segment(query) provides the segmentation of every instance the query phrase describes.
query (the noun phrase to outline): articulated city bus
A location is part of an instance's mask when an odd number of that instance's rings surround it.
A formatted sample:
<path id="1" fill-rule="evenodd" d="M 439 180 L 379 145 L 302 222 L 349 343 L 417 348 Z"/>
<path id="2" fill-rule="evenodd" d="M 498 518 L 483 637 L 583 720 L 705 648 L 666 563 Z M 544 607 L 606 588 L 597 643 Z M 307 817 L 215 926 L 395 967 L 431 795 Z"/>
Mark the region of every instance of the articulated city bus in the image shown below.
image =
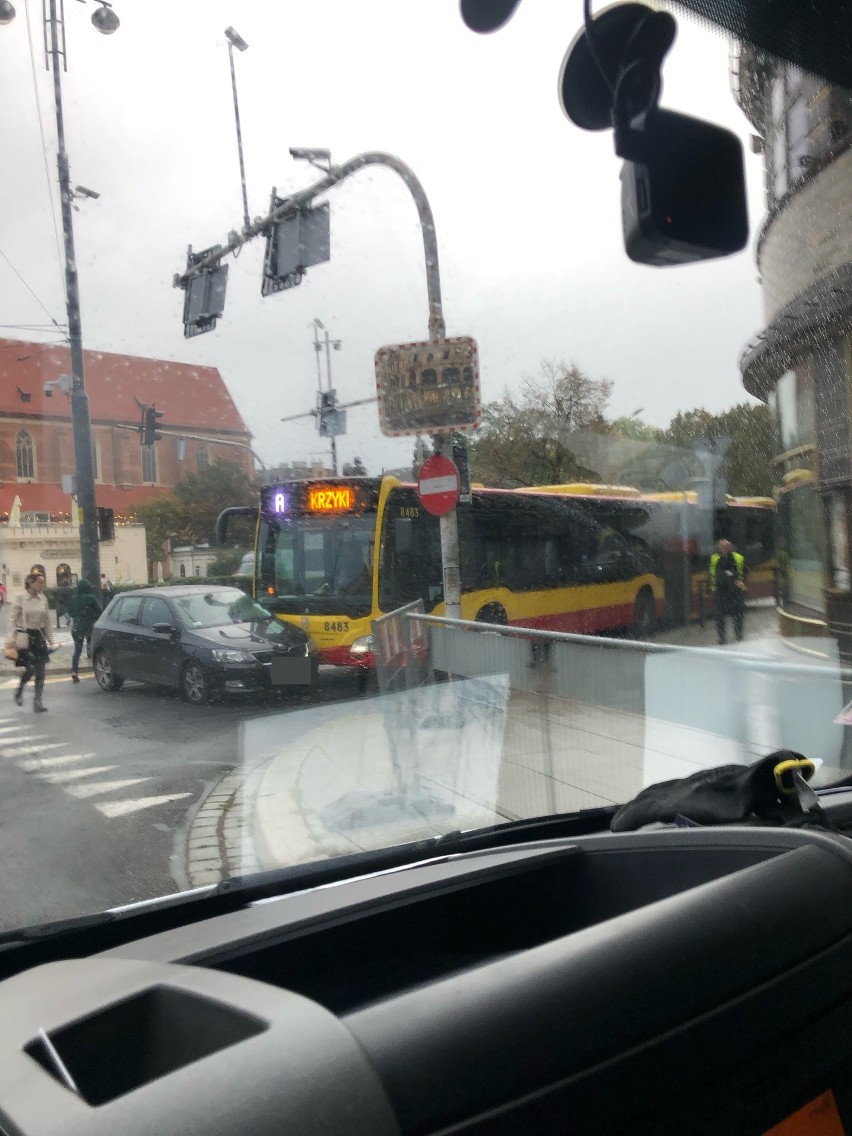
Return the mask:
<path id="1" fill-rule="evenodd" d="M 458 506 L 462 619 L 589 634 L 628 628 L 641 639 L 652 635 L 660 619 L 683 623 L 688 591 L 692 619 L 699 613 L 698 599 L 712 540 L 702 539 L 694 495 L 644 495 L 630 487 L 577 484 L 513 490 L 474 487 L 471 503 Z M 299 481 L 262 488 L 256 535 L 254 596 L 282 619 L 301 625 L 310 635 L 326 664 L 372 667 L 372 619 L 418 599 L 429 613 L 444 614 L 439 521 L 423 509 L 414 485 L 385 477 Z M 753 592 L 772 577 L 772 503 L 732 501 L 717 513 L 712 537 L 731 536 L 749 557 Z M 220 540 L 229 514 L 247 510 L 226 510 L 220 519 Z"/>
<path id="2" fill-rule="evenodd" d="M 701 508 L 695 491 L 648 494 L 645 499 L 655 506 L 655 518 L 649 525 L 649 537 L 658 557 L 666 595 L 666 617 L 673 622 L 683 622 L 703 615 L 706 598 L 708 561 L 720 538 L 729 539 L 746 560 L 749 598 L 775 597 L 777 592 L 776 505 L 772 498 L 727 496 L 724 505 L 717 505 L 713 511 Z"/>
<path id="3" fill-rule="evenodd" d="M 256 540 L 254 595 L 281 618 L 301 625 L 310 635 L 326 664 L 372 667 L 371 622 L 375 617 L 419 598 L 434 615 L 444 613 L 439 521 L 423 509 L 414 486 L 386 476 L 380 479 L 334 479 L 290 483 L 262 488 Z M 641 637 L 651 635 L 664 610 L 664 587 L 648 542 L 640 537 L 651 511 L 644 502 L 599 495 L 593 508 L 560 494 L 475 488 L 472 503 L 458 507 L 463 619 L 576 632 L 597 632 L 632 626 Z M 227 515 L 247 510 L 226 510 L 220 519 L 220 539 L 224 538 Z"/>
<path id="4" fill-rule="evenodd" d="M 634 487 L 575 483 L 518 490 L 519 493 L 548 493 L 567 496 L 599 518 L 604 517 L 602 500 L 616 498 L 634 502 L 634 509 L 645 509 L 642 533 L 637 535 L 646 546 L 656 573 L 662 580 L 665 603 L 661 614 L 668 623 L 681 624 L 700 617 L 705 609 L 709 558 L 721 538 L 729 539 L 746 558 L 749 598 L 777 597 L 776 502 L 770 497 L 736 497 L 727 495 L 725 501 L 713 510 L 702 508 L 696 491 L 643 493 Z M 618 517 L 611 517 L 611 523 L 618 528 Z"/>

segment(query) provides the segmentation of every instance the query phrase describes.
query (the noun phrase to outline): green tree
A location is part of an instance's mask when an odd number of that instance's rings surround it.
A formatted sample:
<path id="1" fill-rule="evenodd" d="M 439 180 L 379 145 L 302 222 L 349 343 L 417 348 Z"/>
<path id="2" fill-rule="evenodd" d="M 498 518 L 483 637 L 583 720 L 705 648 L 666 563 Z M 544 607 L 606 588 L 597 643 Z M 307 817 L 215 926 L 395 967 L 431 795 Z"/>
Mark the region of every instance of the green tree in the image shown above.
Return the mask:
<path id="1" fill-rule="evenodd" d="M 128 507 L 134 519 L 145 525 L 147 538 L 148 559 L 154 561 L 162 559 L 165 542 L 208 543 L 213 539 L 216 517 L 227 506 L 257 505 L 258 487 L 239 465 L 220 458 L 213 465 L 189 476 L 177 484 L 173 491 Z"/>
<path id="2" fill-rule="evenodd" d="M 623 416 L 613 420 L 610 424 L 610 432 L 615 435 L 619 435 L 630 440 L 639 441 L 657 442 L 662 438 L 663 431 L 644 422 L 636 416 Z"/>
<path id="3" fill-rule="evenodd" d="M 237 570 L 244 556 L 244 550 L 240 549 L 235 549 L 231 550 L 223 550 L 214 560 L 209 563 L 207 574 L 211 576 L 226 576 L 231 575 Z"/>
<path id="4" fill-rule="evenodd" d="M 719 473 L 726 478 L 728 493 L 740 496 L 771 496 L 773 486 L 771 462 L 776 449 L 774 424 L 771 412 L 763 404 L 740 403 L 719 414 L 714 414 L 703 408 L 677 413 L 660 440 L 688 450 L 697 438 L 726 435 L 732 439 Z"/>
<path id="5" fill-rule="evenodd" d="M 596 473 L 581 464 L 570 447 L 569 438 L 572 431 L 585 430 L 604 432 L 608 429 L 605 412 L 612 390 L 611 380 L 590 378 L 574 364 L 543 359 L 536 378 L 525 377 L 519 399 L 505 391 L 501 400 L 488 403 L 483 410 L 483 421 L 472 441 L 470 452 L 472 478 L 492 486 L 508 488 L 523 486 L 562 483 L 575 480 L 598 480 Z"/>

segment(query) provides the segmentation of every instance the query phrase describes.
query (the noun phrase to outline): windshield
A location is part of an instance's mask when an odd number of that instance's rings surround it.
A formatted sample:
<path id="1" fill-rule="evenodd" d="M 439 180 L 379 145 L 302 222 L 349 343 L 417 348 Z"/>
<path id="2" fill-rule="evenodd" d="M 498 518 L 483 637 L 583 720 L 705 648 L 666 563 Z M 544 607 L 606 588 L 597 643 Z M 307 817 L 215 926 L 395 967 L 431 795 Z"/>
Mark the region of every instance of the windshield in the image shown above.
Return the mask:
<path id="1" fill-rule="evenodd" d="M 852 750 L 852 76 L 737 41 L 677 3 L 652 4 L 678 23 L 657 84 L 621 73 L 651 40 L 639 5 L 611 20 L 606 4 L 592 4 L 587 39 L 582 0 L 525 0 L 493 35 L 470 29 L 462 11 L 500 7 L 412 0 L 283 5 L 272 0 L 44 4 L 31 0 L 0 4 L 0 43 L 9 97 L 0 106 L 5 161 L 0 193 L 0 557 L 2 849 L 0 931 L 91 913 L 280 868 L 554 814 L 582 813 L 589 830 L 607 828 L 611 811 L 653 783 L 790 749 L 816 760 L 818 785 L 849 774 Z M 770 12 L 765 26 L 798 53 Z"/>
<path id="2" fill-rule="evenodd" d="M 276 609 L 319 613 L 341 611 L 368 616 L 372 605 L 372 578 L 375 517 L 368 515 L 363 517 L 319 518 L 295 518 L 284 524 L 269 523 L 262 526 L 260 532 L 262 595 L 290 602 L 276 604 Z"/>
<path id="3" fill-rule="evenodd" d="M 243 623 L 269 619 L 269 613 L 244 593 L 236 589 L 228 589 L 188 595 L 174 599 L 174 604 L 185 627 L 195 629 L 225 626 L 231 623 Z"/>

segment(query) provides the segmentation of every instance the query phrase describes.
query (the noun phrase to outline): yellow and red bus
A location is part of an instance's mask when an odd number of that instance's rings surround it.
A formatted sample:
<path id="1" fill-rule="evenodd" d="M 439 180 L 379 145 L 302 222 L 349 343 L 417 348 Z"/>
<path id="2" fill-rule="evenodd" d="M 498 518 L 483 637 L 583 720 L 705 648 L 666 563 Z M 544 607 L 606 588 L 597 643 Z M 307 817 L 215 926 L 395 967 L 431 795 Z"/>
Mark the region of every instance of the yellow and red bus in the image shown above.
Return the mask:
<path id="1" fill-rule="evenodd" d="M 307 480 L 262 488 L 257 528 L 253 595 L 282 619 L 300 624 L 310 635 L 325 664 L 372 667 L 371 622 L 375 617 L 421 598 L 428 613 L 444 613 L 439 522 L 422 508 L 415 487 L 388 476 L 381 478 Z M 576 632 L 600 632 L 632 625 L 639 636 L 651 635 L 664 610 L 664 587 L 649 547 L 638 532 L 651 516 L 646 502 L 598 494 L 593 509 L 562 493 L 474 488 L 471 503 L 458 508 L 463 619 Z M 243 510 L 226 510 L 219 521 L 219 539 L 224 541 L 226 516 Z"/>
<path id="2" fill-rule="evenodd" d="M 654 570 L 662 579 L 665 602 L 658 614 L 670 624 L 681 624 L 700 617 L 704 610 L 709 558 L 721 538 L 729 539 L 746 558 L 749 598 L 777 597 L 776 504 L 772 497 L 738 497 L 726 495 L 725 502 L 712 509 L 702 508 L 696 490 L 644 493 L 634 487 L 576 483 L 518 490 L 519 493 L 549 493 L 570 496 L 577 505 L 588 508 L 598 518 L 604 517 L 602 499 L 619 498 L 632 501 L 637 509 L 644 507 L 646 519 L 638 536 L 647 547 L 654 563 Z"/>
<path id="3" fill-rule="evenodd" d="M 462 619 L 586 634 L 628 628 L 641 639 L 651 636 L 660 620 L 684 621 L 686 588 L 691 591 L 690 617 L 698 615 L 699 576 L 705 571 L 712 540 L 702 539 L 694 495 L 645 495 L 630 487 L 576 484 L 513 490 L 473 487 L 471 503 L 458 505 Z M 263 487 L 257 517 L 253 595 L 280 618 L 303 626 L 326 664 L 373 667 L 371 620 L 418 599 L 430 614 L 444 614 L 439 521 L 422 508 L 415 486 L 389 476 L 298 481 Z M 772 509 L 761 503 L 735 501 L 717 512 L 712 537 L 731 536 L 746 552 L 753 584 L 763 585 L 764 563 L 772 550 Z M 760 563 L 747 552 L 757 517 L 762 525 Z M 255 510 L 226 510 L 219 521 L 219 540 L 224 540 L 227 515 Z"/>
<path id="4" fill-rule="evenodd" d="M 654 517 L 648 527 L 648 536 L 658 558 L 666 595 L 666 617 L 671 622 L 684 622 L 685 618 L 694 619 L 702 614 L 706 589 L 709 558 L 721 538 L 729 539 L 746 558 L 749 598 L 775 597 L 777 593 L 777 563 L 776 548 L 777 508 L 773 498 L 726 496 L 725 503 L 712 510 L 700 508 L 696 491 L 645 494 L 644 499 L 654 506 Z"/>

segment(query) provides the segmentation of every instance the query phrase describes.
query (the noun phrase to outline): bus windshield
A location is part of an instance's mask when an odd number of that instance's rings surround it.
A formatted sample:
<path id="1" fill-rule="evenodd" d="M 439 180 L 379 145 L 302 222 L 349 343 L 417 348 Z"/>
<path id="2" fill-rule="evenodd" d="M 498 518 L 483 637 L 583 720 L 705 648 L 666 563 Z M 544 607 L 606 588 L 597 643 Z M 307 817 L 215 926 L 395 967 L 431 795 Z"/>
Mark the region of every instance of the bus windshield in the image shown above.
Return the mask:
<path id="1" fill-rule="evenodd" d="M 369 615 L 372 607 L 373 547 L 376 522 L 375 513 L 358 516 L 292 516 L 280 521 L 270 520 L 262 522 L 259 540 L 259 597 L 276 600 L 275 609 L 284 612 L 315 614 L 332 614 L 341 612 L 354 617 Z"/>

